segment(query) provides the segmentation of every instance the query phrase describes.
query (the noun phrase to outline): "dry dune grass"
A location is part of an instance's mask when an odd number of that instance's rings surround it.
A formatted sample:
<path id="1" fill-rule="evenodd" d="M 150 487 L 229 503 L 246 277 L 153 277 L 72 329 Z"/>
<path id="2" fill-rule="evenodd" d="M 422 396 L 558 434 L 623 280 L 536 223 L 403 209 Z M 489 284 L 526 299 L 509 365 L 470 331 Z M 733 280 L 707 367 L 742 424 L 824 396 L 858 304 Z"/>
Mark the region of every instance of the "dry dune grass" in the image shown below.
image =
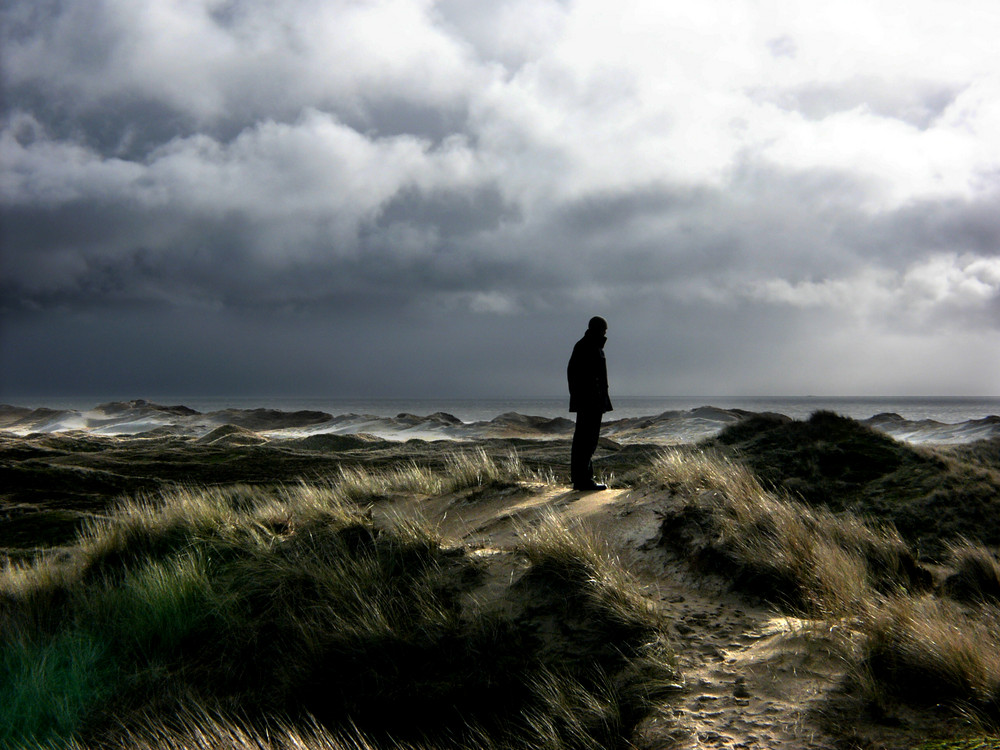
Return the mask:
<path id="1" fill-rule="evenodd" d="M 644 481 L 673 491 L 682 503 L 664 522 L 663 530 L 696 557 L 733 575 L 736 584 L 816 617 L 837 620 L 845 631 L 860 635 L 862 645 L 856 650 L 856 676 L 876 702 L 892 695 L 925 705 L 948 701 L 987 718 L 1000 719 L 1000 620 L 994 596 L 1000 565 L 989 550 L 966 542 L 951 545 L 952 589 L 964 592 L 964 599 L 981 603 L 973 607 L 929 593 L 929 576 L 916 566 L 913 555 L 894 529 L 873 525 L 852 515 L 838 514 L 766 491 L 746 467 L 711 453 L 674 449 L 654 460 Z"/>
<path id="2" fill-rule="evenodd" d="M 952 701 L 1000 718 L 1000 609 L 991 606 L 973 610 L 953 601 L 929 595 L 916 597 L 888 597 L 868 611 L 864 620 L 864 665 L 874 679 L 873 692 L 877 696 L 887 691 L 922 703 Z"/>
<path id="3" fill-rule="evenodd" d="M 638 582 L 621 563 L 613 549 L 591 531 L 577 524 L 570 525 L 551 512 L 543 515 L 538 523 L 521 531 L 522 543 L 518 551 L 530 562 L 529 572 L 518 585 L 537 586 L 540 582 L 557 597 L 564 598 L 564 619 L 580 618 L 581 622 L 600 621 L 604 623 L 601 629 L 587 634 L 598 640 L 613 635 L 615 642 L 633 644 L 633 649 L 627 653 L 628 661 L 617 675 L 612 688 L 631 696 L 620 704 L 645 706 L 676 691 L 679 686 L 675 657 L 665 635 L 667 625 L 661 612 L 647 596 Z M 577 639 L 565 645 L 576 648 Z M 610 641 L 600 646 L 602 650 L 610 647 Z M 575 658 L 570 652 L 564 658 Z"/>
<path id="4" fill-rule="evenodd" d="M 534 470 L 525 465 L 516 451 L 510 450 L 504 458 L 492 459 L 481 446 L 473 450 L 451 454 L 446 461 L 443 473 L 446 479 L 445 491 L 452 492 L 472 487 L 493 487 L 525 482 L 554 482 L 551 471 Z"/>
<path id="5" fill-rule="evenodd" d="M 552 474 L 529 469 L 521 460 L 516 451 L 510 450 L 505 457 L 493 458 L 481 446 L 476 448 L 452 453 L 445 458 L 443 471 L 437 472 L 411 461 L 403 465 L 372 470 L 363 466 L 341 467 L 332 488 L 339 496 L 356 503 L 366 503 L 392 494 L 401 493 L 430 496 L 446 494 L 470 488 L 495 488 L 523 482 L 552 482 Z"/>
<path id="6" fill-rule="evenodd" d="M 707 444 L 751 467 L 767 488 L 787 492 L 809 505 L 822 505 L 838 511 L 849 511 L 893 523 L 923 561 L 941 562 L 945 554 L 945 543 L 962 536 L 993 547 L 1000 547 L 1000 526 L 988 521 L 1000 514 L 1000 437 L 957 446 L 915 446 L 894 439 L 870 426 L 828 411 L 819 411 L 803 422 L 771 414 L 755 414 L 725 429 Z"/>
<path id="7" fill-rule="evenodd" d="M 680 513 L 707 527 L 710 538 L 699 551 L 736 573 L 740 585 L 772 599 L 824 616 L 840 617 L 855 614 L 870 591 L 912 587 L 919 582 L 914 560 L 903 540 L 892 529 L 874 526 L 852 515 L 837 515 L 822 507 L 811 507 L 766 491 L 749 468 L 715 454 L 676 450 L 667 451 L 652 462 L 645 481 L 669 488 L 686 499 Z M 666 521 L 663 528 L 669 533 L 683 530 L 683 517 Z"/>
<path id="8" fill-rule="evenodd" d="M 944 582 L 945 591 L 954 599 L 967 602 L 990 602 L 1000 605 L 1000 561 L 996 555 L 984 546 L 961 538 L 947 545 L 947 554 L 948 566 L 953 572 Z"/>
<path id="9" fill-rule="evenodd" d="M 413 465 L 382 472 L 343 471 L 326 485 L 301 484 L 272 489 L 244 486 L 176 490 L 127 502 L 107 517 L 92 522 L 69 551 L 28 565 L 8 565 L 0 574 L 0 746 L 236 748 L 519 748 L 595 750 L 620 746 L 657 697 L 677 683 L 655 614 L 614 560 L 594 539 L 551 520 L 525 533 L 527 571 L 498 595 L 526 602 L 520 609 L 469 607 L 470 593 L 483 579 L 485 561 L 439 540 L 429 526 L 413 521 L 375 521 L 368 503 L 389 493 L 428 494 L 538 480 L 512 456 L 498 462 L 481 453 L 457 454 L 446 472 L 437 475 Z"/>
<path id="10" fill-rule="evenodd" d="M 661 624 L 656 610 L 643 595 L 635 581 L 621 564 L 615 552 L 591 531 L 578 525 L 567 527 L 566 523 L 552 512 L 547 512 L 533 525 L 521 529 L 522 543 L 520 549 L 535 571 L 544 570 L 551 575 L 569 580 L 580 579 L 588 581 L 588 591 L 618 611 L 623 620 L 643 616 L 651 629 Z"/>
<path id="11" fill-rule="evenodd" d="M 46 746 L 87 750 L 136 748 L 296 750 L 602 750 L 627 746 L 631 731 L 677 688 L 678 677 L 661 614 L 602 539 L 549 513 L 518 529 L 518 576 L 491 578 L 490 557 L 442 542 L 431 525 L 371 511 L 384 498 L 497 497 L 516 484 L 528 491 L 552 476 L 526 467 L 514 453 L 497 460 L 478 449 L 452 455 L 439 472 L 408 462 L 381 469 L 341 468 L 326 482 L 174 490 L 137 497 L 87 526 L 72 548 L 30 564 L 8 564 L 0 573 L 0 747 Z M 990 549 L 960 540 L 949 547 L 952 574 L 939 597 L 896 530 L 769 492 L 747 467 L 710 452 L 674 449 L 655 457 L 640 480 L 647 492 L 664 494 L 663 541 L 784 608 L 838 625 L 858 683 L 874 702 L 952 703 L 971 714 L 1000 720 L 1000 612 L 997 605 L 1000 564 Z"/>

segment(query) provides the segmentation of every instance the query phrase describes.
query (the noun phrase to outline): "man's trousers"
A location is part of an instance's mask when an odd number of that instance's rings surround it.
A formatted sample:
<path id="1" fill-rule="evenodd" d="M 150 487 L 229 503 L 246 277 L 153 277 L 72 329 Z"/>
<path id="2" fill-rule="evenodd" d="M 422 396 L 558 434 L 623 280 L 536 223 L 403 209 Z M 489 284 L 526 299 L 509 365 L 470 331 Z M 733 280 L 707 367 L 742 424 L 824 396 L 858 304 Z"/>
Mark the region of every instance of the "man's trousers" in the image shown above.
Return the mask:
<path id="1" fill-rule="evenodd" d="M 597 447 L 599 439 L 603 413 L 599 411 L 588 411 L 577 412 L 571 452 L 571 479 L 574 486 L 586 486 L 594 481 L 593 474 L 592 457 Z"/>

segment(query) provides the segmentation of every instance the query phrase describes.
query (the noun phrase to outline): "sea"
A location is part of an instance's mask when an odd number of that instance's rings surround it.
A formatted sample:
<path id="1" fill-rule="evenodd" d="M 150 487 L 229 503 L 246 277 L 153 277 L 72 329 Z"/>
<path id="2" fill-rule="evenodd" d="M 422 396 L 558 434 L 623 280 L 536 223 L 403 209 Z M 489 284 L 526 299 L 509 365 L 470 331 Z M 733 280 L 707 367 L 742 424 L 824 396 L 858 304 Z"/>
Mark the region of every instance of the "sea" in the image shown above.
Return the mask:
<path id="1" fill-rule="evenodd" d="M 568 399 L 561 397 L 491 399 L 343 399 L 334 397 L 244 396 L 235 397 L 167 395 L 119 395 L 114 396 L 57 398 L 51 397 L 1 397 L 0 401 L 15 406 L 34 408 L 43 407 L 60 410 L 86 411 L 100 404 L 115 401 L 129 401 L 140 398 L 160 405 L 183 405 L 201 412 L 210 412 L 225 409 L 274 409 L 284 411 L 312 410 L 326 412 L 334 416 L 351 414 L 393 417 L 403 413 L 424 416 L 439 412 L 451 414 L 464 422 L 488 421 L 501 414 L 513 412 L 525 415 L 547 417 L 568 417 Z M 614 411 L 606 416 L 606 420 L 660 415 L 665 412 L 689 410 L 704 406 L 759 412 L 775 412 L 797 419 L 806 419 L 815 411 L 825 410 L 861 420 L 883 413 L 895 413 L 910 421 L 931 420 L 947 424 L 955 424 L 1000 415 L 1000 396 L 983 397 L 922 396 L 856 397 L 792 396 L 734 397 L 714 396 L 658 397 L 620 396 L 613 398 Z"/>

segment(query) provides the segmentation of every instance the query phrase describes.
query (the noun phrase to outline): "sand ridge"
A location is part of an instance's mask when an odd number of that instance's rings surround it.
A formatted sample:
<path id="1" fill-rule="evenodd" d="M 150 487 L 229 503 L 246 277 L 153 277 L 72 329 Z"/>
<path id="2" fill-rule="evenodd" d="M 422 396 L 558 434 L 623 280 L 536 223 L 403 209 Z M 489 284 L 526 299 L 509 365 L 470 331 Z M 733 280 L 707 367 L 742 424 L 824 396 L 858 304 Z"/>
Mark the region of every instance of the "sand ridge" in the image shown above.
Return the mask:
<path id="1" fill-rule="evenodd" d="M 638 580 L 647 599 L 662 615 L 684 684 L 664 697 L 633 735 L 636 750 L 723 748 L 747 750 L 911 750 L 930 737 L 957 736 L 969 727 L 947 712 L 891 706 L 891 714 L 878 715 L 849 680 L 852 638 L 835 624 L 785 617 L 774 607 L 729 589 L 731 582 L 696 567 L 680 547 L 682 536 L 671 531 L 690 499 L 641 481 L 633 488 L 584 493 L 556 483 L 557 478 L 530 470 L 515 478 L 472 484 L 442 495 L 431 489 L 379 492 L 366 501 L 376 519 L 418 518 L 433 526 L 445 543 L 468 552 L 483 562 L 482 584 L 461 592 L 464 607 L 498 607 L 499 614 L 532 617 L 531 587 L 518 585 L 532 565 L 524 553 L 525 537 L 550 517 L 591 530 L 618 563 Z M 387 443 L 361 436 L 313 435 L 307 445 L 237 445 L 258 434 L 245 428 L 223 426 L 203 440 L 173 437 L 135 439 L 45 435 L 17 439 L 0 434 L 0 445 L 6 449 L 9 500 L 3 525 L 11 550 L 20 550 L 24 539 L 71 539 L 80 518 L 107 511 L 107 497 L 182 481 L 290 482 L 301 476 L 335 477 L 343 467 L 362 466 L 374 472 L 398 467 L 403 459 L 416 465 L 447 466 L 453 443 Z M 539 441 L 517 446 L 525 467 L 550 467 L 565 459 L 567 445 Z M 602 471 L 632 478 L 644 457 L 632 446 L 601 455 Z M 586 622 L 569 637 L 542 643 L 570 656 L 580 647 L 575 632 L 586 633 Z M 483 444 L 501 463 L 511 446 L 503 442 Z M 526 480 L 526 476 L 547 477 L 542 481 Z"/>
<path id="2" fill-rule="evenodd" d="M 639 580 L 668 622 L 684 679 L 684 689 L 639 729 L 641 747 L 692 750 L 699 748 L 730 748 L 744 750 L 833 750 L 841 745 L 818 725 L 818 709 L 845 674 L 835 638 L 818 623 L 778 616 L 771 608 L 727 591 L 725 582 L 698 574 L 659 543 L 664 496 L 622 489 L 585 493 L 540 484 L 531 491 L 521 487 L 484 495 L 398 501 L 389 512 L 396 514 L 418 513 L 436 525 L 446 540 L 476 551 L 497 566 L 495 575 L 507 582 L 518 574 L 518 566 L 501 553 L 515 550 L 523 531 L 550 513 L 590 528 Z"/>
<path id="3" fill-rule="evenodd" d="M 416 515 L 435 525 L 446 542 L 468 549 L 488 563 L 492 576 L 480 593 L 484 601 L 511 595 L 512 585 L 528 566 L 515 552 L 526 530 L 553 513 L 566 522 L 587 527 L 640 583 L 646 595 L 664 615 L 684 685 L 641 724 L 633 740 L 638 750 L 910 750 L 931 736 L 938 736 L 946 725 L 960 731 L 953 717 L 944 713 L 910 710 L 901 705 L 893 716 L 881 716 L 862 700 L 849 678 L 850 652 L 857 639 L 838 624 L 792 617 L 755 598 L 732 591 L 727 580 L 694 568 L 682 552 L 662 537 L 662 525 L 680 499 L 663 490 L 616 489 L 586 493 L 548 484 L 524 484 L 496 490 L 465 492 L 439 498 L 398 498 L 375 511 L 394 516 Z"/>
<path id="4" fill-rule="evenodd" d="M 520 438 L 543 439 L 569 439 L 575 423 L 564 416 L 549 417 L 507 412 L 487 420 L 464 422 L 451 414 L 439 411 L 428 415 L 401 413 L 391 416 L 368 414 L 334 414 L 313 410 L 285 411 L 264 408 L 248 409 L 229 408 L 203 413 L 183 405 L 166 406 L 139 399 L 133 401 L 105 403 L 86 410 L 72 409 L 31 408 L 0 404 L 0 430 L 23 436 L 39 433 L 80 433 L 115 436 L 170 434 L 201 438 L 228 424 L 258 433 L 262 440 L 294 440 L 319 435 L 352 435 L 362 433 L 388 440 L 437 439 L 466 440 Z M 618 444 L 647 443 L 664 444 L 691 443 L 717 435 L 723 429 L 753 415 L 752 411 L 705 406 L 638 417 L 609 418 L 603 423 L 602 435 Z M 880 413 L 866 419 L 863 423 L 900 440 L 913 443 L 963 444 L 1000 435 L 1000 416 L 994 415 L 948 424 L 928 419 L 912 420 L 895 413 Z"/>

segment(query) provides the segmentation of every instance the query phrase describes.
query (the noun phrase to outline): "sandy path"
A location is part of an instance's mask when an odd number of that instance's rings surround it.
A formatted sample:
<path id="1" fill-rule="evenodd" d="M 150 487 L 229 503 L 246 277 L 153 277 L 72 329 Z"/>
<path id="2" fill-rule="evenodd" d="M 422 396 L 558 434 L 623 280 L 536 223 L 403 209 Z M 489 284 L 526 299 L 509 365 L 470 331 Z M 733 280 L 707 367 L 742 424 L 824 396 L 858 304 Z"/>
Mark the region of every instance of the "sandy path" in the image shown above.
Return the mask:
<path id="1" fill-rule="evenodd" d="M 687 689 L 671 700 L 663 726 L 650 726 L 646 733 L 651 747 L 816 750 L 832 750 L 837 743 L 814 724 L 813 712 L 844 674 L 831 637 L 811 623 L 778 616 L 770 609 L 726 591 L 725 582 L 695 574 L 674 552 L 659 545 L 663 495 L 646 495 L 620 490 L 586 495 L 567 503 L 564 513 L 591 525 L 621 555 L 623 564 L 641 580 L 672 623 L 672 634 Z"/>
<path id="2" fill-rule="evenodd" d="M 742 602 L 730 595 L 708 594 L 681 583 L 663 591 L 665 610 L 673 615 L 676 648 L 688 690 L 671 704 L 674 727 L 666 730 L 677 748 L 785 748 L 803 750 L 834 748 L 837 743 L 816 726 L 812 712 L 843 675 L 831 643 L 807 623 L 773 616 L 769 611 Z"/>
<path id="3" fill-rule="evenodd" d="M 776 616 L 773 611 L 726 591 L 724 582 L 693 573 L 673 552 L 659 545 L 662 504 L 670 500 L 661 494 L 644 495 L 627 490 L 581 493 L 539 485 L 532 493 L 517 490 L 477 499 L 435 499 L 420 506 L 421 514 L 438 524 L 445 537 L 475 549 L 512 550 L 518 543 L 518 529 L 551 511 L 592 528 L 640 581 L 668 618 L 686 689 L 663 706 L 663 716 L 649 720 L 641 732 L 644 747 L 684 750 L 726 748 L 745 750 L 834 750 L 838 743 L 816 725 L 815 712 L 843 675 L 843 665 L 837 657 L 833 638 L 812 623 Z"/>

